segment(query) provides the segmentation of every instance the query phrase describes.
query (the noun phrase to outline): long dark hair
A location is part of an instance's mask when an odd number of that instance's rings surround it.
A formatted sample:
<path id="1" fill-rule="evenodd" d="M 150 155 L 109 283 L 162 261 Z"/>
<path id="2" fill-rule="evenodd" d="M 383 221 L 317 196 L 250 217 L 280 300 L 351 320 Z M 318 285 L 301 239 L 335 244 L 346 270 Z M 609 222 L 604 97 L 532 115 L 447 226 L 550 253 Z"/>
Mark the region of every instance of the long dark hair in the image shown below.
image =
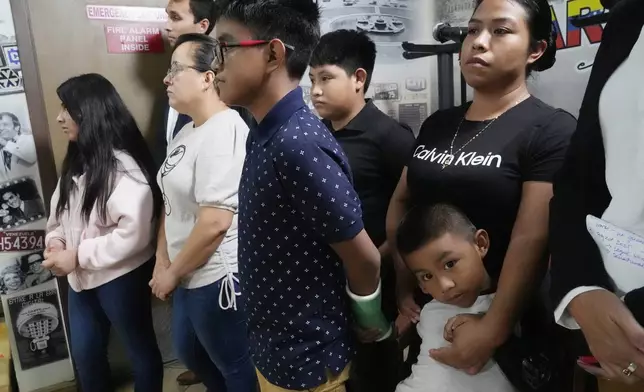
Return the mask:
<path id="1" fill-rule="evenodd" d="M 133 117 L 113 85 L 104 77 L 98 74 L 90 73 L 70 78 L 58 87 L 57 92 L 63 106 L 78 126 L 78 136 L 76 141 L 70 142 L 63 162 L 60 183 L 60 196 L 56 210 L 56 216 L 60 217 L 64 210 L 69 208 L 70 194 L 76 189 L 72 177 L 85 174 L 85 190 L 83 195 L 81 214 L 87 222 L 93 209 L 96 204 L 99 217 L 105 221 L 107 217 L 107 202 L 115 186 L 116 174 L 120 167 L 113 150 L 120 150 L 130 155 L 138 165 L 153 193 L 154 209 L 154 216 L 158 217 L 162 204 L 162 196 L 155 179 L 155 164 L 147 145 Z"/>

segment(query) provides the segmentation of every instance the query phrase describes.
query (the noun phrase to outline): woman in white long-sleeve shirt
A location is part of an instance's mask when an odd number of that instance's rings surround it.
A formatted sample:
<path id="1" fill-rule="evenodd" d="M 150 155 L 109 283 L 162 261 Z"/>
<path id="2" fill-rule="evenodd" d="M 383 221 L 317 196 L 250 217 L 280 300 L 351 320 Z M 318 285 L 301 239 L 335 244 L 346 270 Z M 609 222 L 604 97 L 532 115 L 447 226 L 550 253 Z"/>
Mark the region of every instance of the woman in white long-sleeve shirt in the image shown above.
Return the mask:
<path id="1" fill-rule="evenodd" d="M 158 238 L 157 259 L 154 277 L 151 283 L 155 295 L 164 300 L 173 292 L 173 341 L 179 359 L 200 378 L 208 389 L 214 391 L 256 392 L 255 370 L 250 359 L 247 335 L 247 320 L 243 310 L 243 296 L 238 289 L 237 268 L 237 216 L 239 184 L 245 157 L 248 127 L 236 111 L 229 108 L 219 99 L 212 67 L 218 43 L 204 34 L 187 34 L 179 37 L 173 53 L 171 66 L 165 79 L 170 106 L 194 120 L 181 129 L 168 146 L 167 156 L 157 176 L 164 198 L 164 212 Z"/>
<path id="2" fill-rule="evenodd" d="M 71 78 L 56 90 L 63 106 L 57 119 L 69 140 L 68 150 L 64 160 L 60 179 L 51 201 L 51 212 L 47 227 L 45 260 L 42 265 L 60 276 L 67 276 L 71 288 L 68 299 L 72 355 L 82 389 L 93 392 L 112 391 L 107 353 L 110 326 L 114 327 L 127 350 L 134 369 L 136 391 L 161 392 L 163 376 L 162 361 L 154 333 L 151 310 L 151 293 L 148 284 L 153 268 L 155 223 L 161 209 L 162 199 L 153 177 L 154 162 L 135 121 L 111 83 L 99 74 L 89 74 Z"/>

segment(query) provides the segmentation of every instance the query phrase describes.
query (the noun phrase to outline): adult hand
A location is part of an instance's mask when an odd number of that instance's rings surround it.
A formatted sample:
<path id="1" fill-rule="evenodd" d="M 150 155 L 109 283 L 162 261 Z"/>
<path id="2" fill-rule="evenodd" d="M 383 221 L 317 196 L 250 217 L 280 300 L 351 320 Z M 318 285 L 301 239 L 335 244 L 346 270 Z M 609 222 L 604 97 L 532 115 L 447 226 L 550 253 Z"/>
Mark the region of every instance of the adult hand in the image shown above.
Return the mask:
<path id="1" fill-rule="evenodd" d="M 457 328 L 451 331 L 452 346 L 449 346 L 430 350 L 429 355 L 435 360 L 451 367 L 462 370 L 471 375 L 477 374 L 487 363 L 493 355 L 498 346 L 497 342 L 501 340 L 497 334 L 496 329 L 483 317 L 469 315 L 461 315 L 460 318 L 452 321 L 454 324 L 459 323 Z"/>
<path id="2" fill-rule="evenodd" d="M 168 256 L 166 255 L 159 255 L 157 254 L 154 268 L 153 273 L 153 278 L 156 278 L 160 273 L 164 271 L 170 267 L 171 263 Z"/>
<path id="3" fill-rule="evenodd" d="M 419 322 L 421 309 L 414 299 L 414 290 L 416 286 L 409 283 L 409 281 L 403 281 L 399 279 L 398 281 L 396 290 L 397 302 L 400 315 L 406 317 L 414 324 Z"/>
<path id="4" fill-rule="evenodd" d="M 568 310 L 580 326 L 592 353 L 602 367 L 592 367 L 579 363 L 583 369 L 596 376 L 629 384 L 634 384 L 644 379 L 644 329 L 636 320 L 620 299 L 613 293 L 606 290 L 593 290 L 575 297 L 568 306 Z M 628 376 L 623 373 L 632 363 L 636 368 L 632 375 Z"/>
<path id="5" fill-rule="evenodd" d="M 171 294 L 175 290 L 179 283 L 179 278 L 174 274 L 170 268 L 168 268 L 159 272 L 157 276 L 153 277 L 149 284 L 152 289 L 154 295 L 161 300 L 165 301 Z"/>
<path id="6" fill-rule="evenodd" d="M 470 321 L 475 320 L 475 321 L 480 320 L 483 316 L 483 314 L 460 314 L 449 319 L 446 324 L 444 328 L 444 339 L 449 342 L 452 343 L 454 339 L 454 333 L 457 328 Z"/>
<path id="7" fill-rule="evenodd" d="M 61 250 L 49 252 L 47 257 L 42 263 L 43 268 L 51 270 L 55 275 L 60 277 L 65 276 L 75 270 L 78 265 L 78 258 L 76 250 Z"/>
<path id="8" fill-rule="evenodd" d="M 53 253 L 65 250 L 65 245 L 62 240 L 56 239 L 52 239 L 43 253 L 43 256 L 46 260 Z"/>
<path id="9" fill-rule="evenodd" d="M 404 316 L 400 315 L 398 315 L 394 323 L 394 330 L 397 338 L 401 338 L 403 336 L 413 327 L 414 323 L 408 318 Z"/>

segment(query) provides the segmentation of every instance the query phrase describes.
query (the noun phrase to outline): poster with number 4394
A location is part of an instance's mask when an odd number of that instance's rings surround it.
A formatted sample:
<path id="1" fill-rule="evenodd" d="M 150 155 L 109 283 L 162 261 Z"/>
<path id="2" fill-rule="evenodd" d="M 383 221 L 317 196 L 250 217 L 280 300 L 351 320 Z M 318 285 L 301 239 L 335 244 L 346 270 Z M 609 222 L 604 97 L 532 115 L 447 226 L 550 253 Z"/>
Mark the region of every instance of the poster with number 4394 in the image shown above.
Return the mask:
<path id="1" fill-rule="evenodd" d="M 0 231 L 0 252 L 7 252 L 26 251 L 44 249 L 44 242 L 45 230 L 26 230 L 24 231 Z"/>

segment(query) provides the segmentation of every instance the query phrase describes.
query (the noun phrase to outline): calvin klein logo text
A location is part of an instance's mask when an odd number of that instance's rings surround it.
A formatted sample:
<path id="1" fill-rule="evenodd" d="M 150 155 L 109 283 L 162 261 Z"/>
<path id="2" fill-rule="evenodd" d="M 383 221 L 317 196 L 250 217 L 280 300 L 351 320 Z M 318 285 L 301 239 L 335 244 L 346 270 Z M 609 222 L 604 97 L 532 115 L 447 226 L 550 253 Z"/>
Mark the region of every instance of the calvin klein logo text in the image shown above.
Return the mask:
<path id="1" fill-rule="evenodd" d="M 444 165 L 465 166 L 475 166 L 500 167 L 502 162 L 502 157 L 497 154 L 493 154 L 490 152 L 485 155 L 479 154 L 475 152 L 462 152 L 456 155 L 449 154 L 448 151 L 438 152 L 435 147 L 431 150 L 425 149 L 425 145 L 419 145 L 414 152 L 413 157 L 423 160 L 433 162 Z"/>

